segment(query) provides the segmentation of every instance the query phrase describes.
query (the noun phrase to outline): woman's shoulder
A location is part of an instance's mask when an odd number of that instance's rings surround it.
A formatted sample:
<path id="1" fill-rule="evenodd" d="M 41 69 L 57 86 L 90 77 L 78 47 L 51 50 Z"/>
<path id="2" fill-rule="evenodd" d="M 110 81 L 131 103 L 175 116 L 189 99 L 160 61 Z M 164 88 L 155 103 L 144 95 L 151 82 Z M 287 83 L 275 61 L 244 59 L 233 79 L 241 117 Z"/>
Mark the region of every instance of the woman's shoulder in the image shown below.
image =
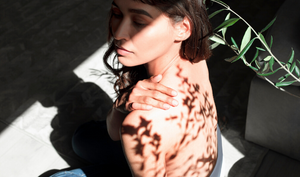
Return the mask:
<path id="1" fill-rule="evenodd" d="M 163 110 L 155 108 L 149 111 L 143 111 L 137 110 L 130 113 L 123 121 L 121 130 L 122 136 L 126 135 L 140 137 L 143 142 L 145 139 L 159 142 L 161 151 L 164 152 L 168 151 L 168 149 L 176 143 L 178 136 L 183 132 L 178 125 L 180 114 L 181 109 L 179 104 L 179 106 L 171 108 L 167 110 Z"/>
<path id="2" fill-rule="evenodd" d="M 156 108 L 151 109 L 153 110 L 147 111 L 137 110 L 133 111 L 129 114 L 127 116 L 124 120 L 122 124 L 122 127 L 131 127 L 137 131 L 138 133 L 138 129 L 144 128 L 149 129 L 150 133 L 158 133 L 163 134 L 167 131 L 171 129 L 175 130 L 173 126 L 170 122 L 169 120 L 178 115 L 178 110 L 180 110 L 180 105 L 177 107 L 171 108 L 168 110 L 164 110 Z"/>

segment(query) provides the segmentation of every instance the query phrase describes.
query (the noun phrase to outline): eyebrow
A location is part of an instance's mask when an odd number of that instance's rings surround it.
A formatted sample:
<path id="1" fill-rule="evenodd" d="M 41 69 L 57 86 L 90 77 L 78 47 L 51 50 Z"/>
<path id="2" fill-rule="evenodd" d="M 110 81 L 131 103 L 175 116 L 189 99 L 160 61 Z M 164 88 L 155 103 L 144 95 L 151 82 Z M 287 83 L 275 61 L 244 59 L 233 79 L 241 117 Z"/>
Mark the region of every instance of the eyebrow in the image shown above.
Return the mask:
<path id="1" fill-rule="evenodd" d="M 141 9 L 129 9 L 128 11 L 132 13 L 144 15 L 149 17 L 153 19 L 153 17 L 147 12 Z M 119 8 L 117 4 L 113 1 L 112 4 L 113 5 Z"/>
<path id="2" fill-rule="evenodd" d="M 129 9 L 129 12 L 137 14 L 139 14 L 147 16 L 153 19 L 153 17 L 147 12 L 141 9 Z"/>

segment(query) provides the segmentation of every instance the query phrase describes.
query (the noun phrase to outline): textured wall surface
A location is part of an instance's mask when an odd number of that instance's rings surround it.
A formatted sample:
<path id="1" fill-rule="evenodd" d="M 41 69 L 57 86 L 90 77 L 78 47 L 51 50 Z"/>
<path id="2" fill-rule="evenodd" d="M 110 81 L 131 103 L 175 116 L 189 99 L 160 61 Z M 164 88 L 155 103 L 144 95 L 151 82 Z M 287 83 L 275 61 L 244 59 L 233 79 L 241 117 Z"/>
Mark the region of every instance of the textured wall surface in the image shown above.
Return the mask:
<path id="1" fill-rule="evenodd" d="M 113 94 L 112 87 L 107 78 L 93 76 L 91 69 L 104 70 L 101 60 L 106 47 L 106 20 L 111 1 L 105 0 L 12 0 L 0 0 L 0 166 L 1 176 L 12 177 L 26 177 L 37 176 L 49 170 L 80 166 L 84 163 L 76 157 L 71 148 L 70 138 L 74 130 L 82 123 L 92 119 L 102 119 L 111 105 Z M 214 51 L 214 55 L 208 62 L 212 84 L 215 96 L 224 142 L 224 163 L 223 176 L 248 176 L 254 171 L 258 161 L 265 149 L 244 140 L 244 132 L 246 111 L 250 81 L 254 74 L 241 63 L 231 64 L 227 63 L 223 60 L 234 55 L 225 47 L 219 47 Z M 227 0 L 226 2 L 258 29 L 263 28 L 273 17 L 283 0 Z M 239 22 L 234 30 L 227 35 L 234 34 L 241 38 L 246 28 Z M 224 18 L 220 16 L 213 20 L 214 25 Z M 215 4 L 212 9 L 217 8 Z"/>

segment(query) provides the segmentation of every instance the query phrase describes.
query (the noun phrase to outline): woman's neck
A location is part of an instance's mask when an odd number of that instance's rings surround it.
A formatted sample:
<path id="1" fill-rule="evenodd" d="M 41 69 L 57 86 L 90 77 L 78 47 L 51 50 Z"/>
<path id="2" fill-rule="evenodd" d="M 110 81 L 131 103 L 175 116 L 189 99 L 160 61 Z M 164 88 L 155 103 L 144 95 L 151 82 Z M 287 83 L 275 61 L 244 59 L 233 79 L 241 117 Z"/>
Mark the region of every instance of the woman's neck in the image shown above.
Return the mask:
<path id="1" fill-rule="evenodd" d="M 175 64 L 182 58 L 178 55 L 175 56 L 168 60 L 162 59 L 164 60 L 157 60 L 150 63 L 145 64 L 146 69 L 148 74 L 150 77 L 153 76 L 161 74 L 162 75 L 173 66 L 177 65 Z"/>

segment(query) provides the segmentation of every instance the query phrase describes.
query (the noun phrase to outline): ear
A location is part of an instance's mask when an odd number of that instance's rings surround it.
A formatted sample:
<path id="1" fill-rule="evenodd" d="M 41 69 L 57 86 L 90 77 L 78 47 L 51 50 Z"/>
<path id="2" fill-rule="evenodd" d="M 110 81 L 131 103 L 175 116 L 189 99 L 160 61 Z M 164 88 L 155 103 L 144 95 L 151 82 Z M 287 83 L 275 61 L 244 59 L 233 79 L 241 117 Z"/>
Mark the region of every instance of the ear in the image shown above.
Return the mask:
<path id="1" fill-rule="evenodd" d="M 175 39 L 178 43 L 179 42 L 183 41 L 190 37 L 191 33 L 191 25 L 189 20 L 185 17 L 184 18 L 182 21 L 175 24 L 175 29 L 176 27 L 177 33 Z"/>

